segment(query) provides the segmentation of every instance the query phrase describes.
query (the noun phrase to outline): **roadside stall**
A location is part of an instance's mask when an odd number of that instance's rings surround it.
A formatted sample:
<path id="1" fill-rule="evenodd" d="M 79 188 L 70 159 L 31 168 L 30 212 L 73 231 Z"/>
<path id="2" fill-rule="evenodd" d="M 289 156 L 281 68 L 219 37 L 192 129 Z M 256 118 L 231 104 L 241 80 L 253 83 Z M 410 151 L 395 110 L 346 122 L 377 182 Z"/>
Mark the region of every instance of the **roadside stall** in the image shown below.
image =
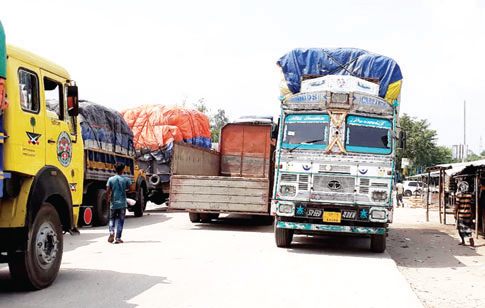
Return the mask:
<path id="1" fill-rule="evenodd" d="M 457 183 L 461 181 L 466 181 L 470 187 L 469 190 L 474 196 L 475 228 L 475 235 L 477 238 L 479 230 L 483 234 L 485 234 L 485 191 L 482 195 L 482 191 L 485 190 L 485 160 L 477 160 L 479 161 L 451 164 L 443 164 L 427 168 L 428 173 L 439 172 L 439 209 L 440 223 L 446 224 L 446 219 L 448 214 L 454 214 L 454 203 L 457 190 Z M 427 206 L 427 219 L 429 222 L 429 206 Z"/>

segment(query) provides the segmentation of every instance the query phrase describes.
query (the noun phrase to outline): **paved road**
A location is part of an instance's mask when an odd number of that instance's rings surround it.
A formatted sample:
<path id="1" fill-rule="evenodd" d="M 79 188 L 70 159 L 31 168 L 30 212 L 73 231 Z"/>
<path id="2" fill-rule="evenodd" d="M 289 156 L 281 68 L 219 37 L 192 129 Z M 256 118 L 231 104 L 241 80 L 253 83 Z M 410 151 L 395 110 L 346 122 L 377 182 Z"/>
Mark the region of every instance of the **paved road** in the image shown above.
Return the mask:
<path id="1" fill-rule="evenodd" d="M 253 225 L 251 221 L 240 217 L 224 217 L 213 224 L 191 224 L 186 213 L 167 213 L 160 211 L 152 211 L 140 219 L 129 216 L 125 224 L 124 244 L 116 245 L 107 243 L 107 228 L 85 228 L 78 237 L 65 236 L 65 250 L 63 262 L 58 278 L 50 288 L 35 292 L 19 292 L 11 288 L 7 266 L 0 264 L 0 307 L 67 307 L 71 308 L 82 307 L 151 307 L 338 307 L 422 307 L 420 303 L 388 254 L 375 254 L 368 250 L 369 240 L 364 238 L 322 237 L 296 237 L 291 248 L 283 249 L 275 247 L 272 227 Z"/>

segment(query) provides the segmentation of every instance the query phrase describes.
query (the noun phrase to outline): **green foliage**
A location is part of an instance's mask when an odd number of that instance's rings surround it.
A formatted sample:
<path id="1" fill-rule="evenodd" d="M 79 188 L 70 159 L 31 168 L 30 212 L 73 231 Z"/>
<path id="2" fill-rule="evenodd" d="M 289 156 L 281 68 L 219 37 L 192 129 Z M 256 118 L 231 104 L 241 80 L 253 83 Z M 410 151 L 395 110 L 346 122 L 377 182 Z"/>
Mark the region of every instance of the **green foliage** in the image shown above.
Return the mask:
<path id="1" fill-rule="evenodd" d="M 217 143 L 219 140 L 220 135 L 220 131 L 223 126 L 229 122 L 229 120 L 226 115 L 224 109 L 218 109 L 216 113 L 210 117 L 211 127 L 212 141 Z"/>
<path id="2" fill-rule="evenodd" d="M 480 160 L 482 159 L 482 155 L 478 155 L 470 151 L 469 152 L 467 158 L 467 162 L 470 162 Z"/>
<path id="3" fill-rule="evenodd" d="M 203 113 L 208 116 L 211 128 L 212 142 L 217 143 L 219 142 L 220 131 L 223 126 L 229 122 L 229 120 L 226 115 L 224 109 L 218 109 L 216 113 L 210 115 L 210 110 L 205 104 L 205 100 L 206 99 L 202 98 L 198 100 L 198 102 L 193 104 L 194 109 L 198 110 L 199 112 Z"/>
<path id="4" fill-rule="evenodd" d="M 397 151 L 397 167 L 400 168 L 401 161 L 403 157 L 409 158 L 411 166 L 409 166 L 410 174 L 414 174 L 426 167 L 446 163 L 451 163 L 452 159 L 451 149 L 441 146 L 436 145 L 437 134 L 435 130 L 429 129 L 429 124 L 426 119 L 420 120 L 415 117 L 411 117 L 405 114 L 400 118 L 399 125 L 402 131 L 406 132 L 407 136 L 407 142 L 406 149 Z"/>

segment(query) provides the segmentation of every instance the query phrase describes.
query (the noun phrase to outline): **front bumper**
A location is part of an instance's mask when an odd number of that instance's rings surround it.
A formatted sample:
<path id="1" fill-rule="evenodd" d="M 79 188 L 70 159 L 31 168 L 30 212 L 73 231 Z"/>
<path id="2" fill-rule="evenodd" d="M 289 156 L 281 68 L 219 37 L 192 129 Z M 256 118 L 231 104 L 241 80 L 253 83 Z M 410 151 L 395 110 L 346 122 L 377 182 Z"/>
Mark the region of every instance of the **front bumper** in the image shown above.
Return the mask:
<path id="1" fill-rule="evenodd" d="M 359 234 L 386 234 L 388 228 L 382 227 L 374 227 L 352 226 L 335 225 L 323 224 L 299 223 L 283 221 L 278 221 L 276 227 L 279 228 L 299 230 L 309 231 L 334 232 L 344 233 Z"/>

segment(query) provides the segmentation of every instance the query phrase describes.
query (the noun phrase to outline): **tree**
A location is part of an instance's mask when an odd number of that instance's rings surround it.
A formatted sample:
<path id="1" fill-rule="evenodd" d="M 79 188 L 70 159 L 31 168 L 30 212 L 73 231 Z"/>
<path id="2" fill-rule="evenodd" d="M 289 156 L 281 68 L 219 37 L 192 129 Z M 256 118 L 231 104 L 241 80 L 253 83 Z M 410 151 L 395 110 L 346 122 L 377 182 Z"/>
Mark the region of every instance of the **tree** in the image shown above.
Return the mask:
<path id="1" fill-rule="evenodd" d="M 213 142 L 219 142 L 220 132 L 221 128 L 226 124 L 230 121 L 229 120 L 226 115 L 224 109 L 218 109 L 216 113 L 211 117 L 210 116 L 212 138 Z"/>
<path id="2" fill-rule="evenodd" d="M 210 114 L 210 109 L 206 106 L 204 98 L 200 98 L 197 102 L 193 104 L 193 108 L 206 115 L 209 119 L 212 138 L 212 142 L 217 143 L 219 142 L 220 131 L 223 126 L 229 122 L 229 120 L 226 115 L 224 109 L 218 109 L 215 114 Z"/>
<path id="3" fill-rule="evenodd" d="M 479 155 L 478 155 L 471 151 L 470 150 L 467 156 L 467 162 L 468 162 L 476 161 L 481 159 L 483 158 Z"/>
<path id="4" fill-rule="evenodd" d="M 429 124 L 426 119 L 422 120 L 419 120 L 415 117 L 411 117 L 405 114 L 400 119 L 399 123 L 402 131 L 406 132 L 407 136 L 407 147 L 403 150 L 398 150 L 397 155 L 397 167 L 400 168 L 402 158 L 405 157 L 410 160 L 410 173 L 412 174 L 424 172 L 426 167 L 438 164 L 447 163 L 451 162 L 451 150 L 445 147 L 436 145 L 437 134 L 435 130 L 429 129 Z"/>
<path id="5" fill-rule="evenodd" d="M 193 104 L 194 109 L 195 109 L 200 112 L 206 114 L 209 112 L 209 108 L 205 105 L 205 99 L 203 98 L 201 98 L 197 101 L 198 102 Z"/>

